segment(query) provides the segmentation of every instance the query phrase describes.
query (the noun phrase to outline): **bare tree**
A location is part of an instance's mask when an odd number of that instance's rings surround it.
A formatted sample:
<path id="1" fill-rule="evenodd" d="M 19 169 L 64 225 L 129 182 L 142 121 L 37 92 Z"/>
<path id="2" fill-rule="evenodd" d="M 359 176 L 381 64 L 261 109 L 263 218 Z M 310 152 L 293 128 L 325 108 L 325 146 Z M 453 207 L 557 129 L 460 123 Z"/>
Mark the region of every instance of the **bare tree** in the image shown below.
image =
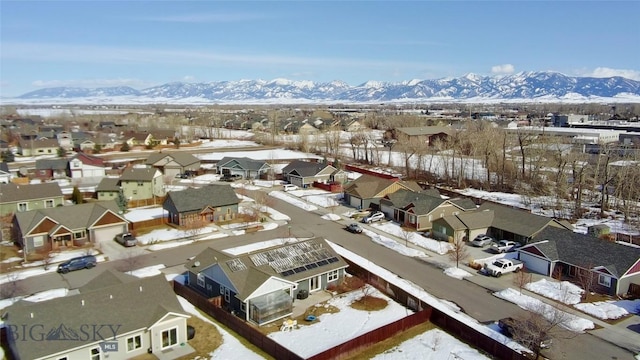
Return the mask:
<path id="1" fill-rule="evenodd" d="M 133 248 L 129 248 L 120 258 L 120 263 L 117 269 L 122 272 L 128 273 L 133 271 L 142 266 L 142 257 L 143 251 Z"/>
<path id="2" fill-rule="evenodd" d="M 523 267 L 523 269 L 515 273 L 513 278 L 513 282 L 518 288 L 521 295 L 522 293 L 522 289 L 526 287 L 526 285 L 530 283 L 532 280 L 532 274 L 525 270 L 527 269 Z"/>
<path id="3" fill-rule="evenodd" d="M 205 220 L 200 217 L 196 217 L 198 218 L 194 218 L 190 219 L 185 223 L 184 228 L 185 233 L 190 237 L 194 237 L 198 235 L 203 231 L 205 226 L 207 224 Z"/>
<path id="4" fill-rule="evenodd" d="M 16 297 L 21 290 L 21 287 L 18 282 L 20 280 L 18 274 L 15 272 L 11 272 L 6 275 L 7 282 L 0 286 L 0 299 L 6 299 Z"/>
<path id="5" fill-rule="evenodd" d="M 456 262 L 456 268 L 458 268 L 460 261 L 464 260 L 468 255 L 468 250 L 462 236 L 458 234 L 455 237 L 454 241 L 452 242 L 452 246 L 451 250 L 448 254 L 450 260 Z"/>

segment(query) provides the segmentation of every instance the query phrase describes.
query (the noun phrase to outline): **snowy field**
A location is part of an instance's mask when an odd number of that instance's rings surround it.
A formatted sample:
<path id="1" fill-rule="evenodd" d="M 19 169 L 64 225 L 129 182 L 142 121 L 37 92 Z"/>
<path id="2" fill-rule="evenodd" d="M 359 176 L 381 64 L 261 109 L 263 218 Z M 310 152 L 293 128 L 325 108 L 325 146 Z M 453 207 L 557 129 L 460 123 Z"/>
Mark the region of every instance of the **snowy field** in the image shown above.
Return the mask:
<path id="1" fill-rule="evenodd" d="M 216 139 L 214 140 L 202 140 L 202 143 L 197 147 L 202 148 L 227 148 L 248 147 L 254 147 L 261 146 L 253 141 L 230 139 Z"/>
<path id="2" fill-rule="evenodd" d="M 578 286 L 566 281 L 559 282 L 552 280 L 542 279 L 538 281 L 526 284 L 525 287 L 528 290 L 554 300 L 559 301 L 565 304 L 578 304 L 581 300 L 581 296 L 584 291 Z"/>
<path id="3" fill-rule="evenodd" d="M 276 160 L 303 159 L 314 159 L 321 160 L 322 157 L 312 154 L 296 151 L 284 149 L 274 149 L 270 150 L 239 151 L 229 152 L 214 152 L 206 154 L 196 154 L 195 156 L 204 161 L 218 161 L 225 157 L 247 157 L 256 160 L 267 160 L 271 161 Z"/>
<path id="4" fill-rule="evenodd" d="M 386 247 L 403 255 L 413 257 L 418 257 L 427 258 L 428 256 L 425 252 L 411 248 L 405 245 L 400 243 L 395 240 L 385 236 L 379 234 L 367 229 L 363 229 L 363 234 L 371 238 L 372 241 L 378 244 Z"/>
<path id="5" fill-rule="evenodd" d="M 452 245 L 450 243 L 429 238 L 427 238 L 415 232 L 405 232 L 397 223 L 391 222 L 385 222 L 383 223 L 377 223 L 371 224 L 372 227 L 397 237 L 404 240 L 408 240 L 410 243 L 441 255 L 447 253 L 452 249 Z"/>
<path id="6" fill-rule="evenodd" d="M 273 197 L 284 201 L 290 204 L 300 208 L 307 211 L 314 211 L 318 209 L 318 207 L 314 205 L 309 204 L 299 199 L 284 192 L 280 191 L 272 191 L 268 194 Z"/>

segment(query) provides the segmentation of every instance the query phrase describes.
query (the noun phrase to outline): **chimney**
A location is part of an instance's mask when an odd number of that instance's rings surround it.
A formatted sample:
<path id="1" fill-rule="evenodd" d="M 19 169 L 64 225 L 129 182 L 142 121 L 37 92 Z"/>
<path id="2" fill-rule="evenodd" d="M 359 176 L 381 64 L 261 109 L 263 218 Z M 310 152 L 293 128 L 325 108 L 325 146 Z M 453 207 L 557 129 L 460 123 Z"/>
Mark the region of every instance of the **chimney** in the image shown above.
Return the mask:
<path id="1" fill-rule="evenodd" d="M 83 300 L 81 300 L 81 306 L 84 306 L 85 305 L 85 301 Z"/>

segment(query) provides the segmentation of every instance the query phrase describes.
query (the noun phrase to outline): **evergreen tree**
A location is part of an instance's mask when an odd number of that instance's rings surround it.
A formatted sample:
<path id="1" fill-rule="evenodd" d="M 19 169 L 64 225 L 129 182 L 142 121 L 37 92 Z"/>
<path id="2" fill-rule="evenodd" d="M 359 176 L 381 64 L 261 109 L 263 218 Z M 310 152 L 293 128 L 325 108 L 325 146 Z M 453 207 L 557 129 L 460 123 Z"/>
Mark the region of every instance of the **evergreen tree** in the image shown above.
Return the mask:
<path id="1" fill-rule="evenodd" d="M 82 194 L 77 186 L 74 186 L 73 191 L 71 196 L 71 200 L 72 200 L 74 204 L 80 204 L 84 203 L 84 201 L 83 194 Z"/>
<path id="2" fill-rule="evenodd" d="M 16 161 L 15 160 L 15 155 L 9 150 L 5 150 L 1 155 L 3 161 L 8 163 Z"/>
<path id="3" fill-rule="evenodd" d="M 121 212 L 125 212 L 127 208 L 128 202 L 125 196 L 124 195 L 122 190 L 120 190 L 116 199 L 116 202 Z"/>
<path id="4" fill-rule="evenodd" d="M 94 146 L 93 151 L 94 154 L 99 154 L 101 152 L 102 148 L 102 146 L 101 145 L 96 143 Z"/>
<path id="5" fill-rule="evenodd" d="M 129 144 L 126 141 L 122 143 L 120 151 L 121 150 L 123 152 L 127 152 L 131 149 L 130 148 Z"/>
<path id="6" fill-rule="evenodd" d="M 61 147 L 60 146 L 57 150 L 57 153 L 58 157 L 62 158 L 65 157 L 66 153 L 65 149 Z"/>

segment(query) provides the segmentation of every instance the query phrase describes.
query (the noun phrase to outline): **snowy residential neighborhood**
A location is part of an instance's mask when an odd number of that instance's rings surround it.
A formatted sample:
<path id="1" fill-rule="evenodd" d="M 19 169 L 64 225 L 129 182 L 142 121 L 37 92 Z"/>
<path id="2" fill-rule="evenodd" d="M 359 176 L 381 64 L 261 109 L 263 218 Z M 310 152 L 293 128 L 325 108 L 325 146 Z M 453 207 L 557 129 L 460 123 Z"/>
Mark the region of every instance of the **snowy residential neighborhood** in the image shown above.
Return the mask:
<path id="1" fill-rule="evenodd" d="M 16 156 L 6 182 L 0 185 L 3 232 L 0 282 L 3 341 L 2 351 L 5 358 L 213 359 L 258 358 L 322 359 L 331 358 L 418 359 L 632 358 L 640 353 L 640 233 L 620 210 L 608 210 L 598 217 L 597 194 L 588 193 L 580 206 L 584 217 L 570 218 L 562 216 L 574 212 L 575 203 L 547 196 L 438 185 L 404 174 L 404 168 L 421 169 L 443 178 L 459 176 L 482 182 L 488 170 L 479 158 L 457 158 L 444 150 L 414 157 L 399 147 L 354 142 L 347 131 L 314 134 L 312 138 L 288 133 L 281 141 L 315 143 L 316 151 L 263 145 L 253 131 L 233 129 L 227 128 L 184 127 L 183 131 L 204 138 L 154 149 L 145 140 L 161 146 L 164 132 L 132 134 L 108 152 L 64 158 L 33 153 Z M 119 328 L 108 336 L 83 338 L 83 330 L 96 324 Z M 509 272 L 491 275 L 490 265 L 503 261 L 520 264 Z M 407 134 L 449 134 L 449 129 L 402 129 Z M 24 335 L 20 328 L 46 327 L 47 336 Z M 611 193 L 611 205 L 632 207 Z M 369 167 L 355 160 L 365 157 L 380 164 Z M 319 147 L 336 140 L 336 148 L 320 152 Z M 374 130 L 368 136 L 384 138 L 385 132 Z M 30 177 L 22 174 L 33 166 Z"/>

